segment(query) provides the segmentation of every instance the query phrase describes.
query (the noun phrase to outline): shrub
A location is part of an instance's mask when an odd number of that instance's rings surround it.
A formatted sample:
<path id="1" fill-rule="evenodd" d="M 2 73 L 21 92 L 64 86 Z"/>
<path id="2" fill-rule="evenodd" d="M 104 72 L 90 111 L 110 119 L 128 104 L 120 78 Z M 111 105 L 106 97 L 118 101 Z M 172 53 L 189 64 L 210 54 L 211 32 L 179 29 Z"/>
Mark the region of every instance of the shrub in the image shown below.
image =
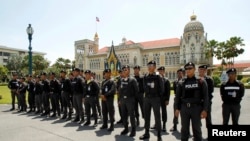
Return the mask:
<path id="1" fill-rule="evenodd" d="M 218 86 L 221 82 L 220 77 L 215 75 L 216 76 L 212 76 L 214 82 L 214 86 Z"/>

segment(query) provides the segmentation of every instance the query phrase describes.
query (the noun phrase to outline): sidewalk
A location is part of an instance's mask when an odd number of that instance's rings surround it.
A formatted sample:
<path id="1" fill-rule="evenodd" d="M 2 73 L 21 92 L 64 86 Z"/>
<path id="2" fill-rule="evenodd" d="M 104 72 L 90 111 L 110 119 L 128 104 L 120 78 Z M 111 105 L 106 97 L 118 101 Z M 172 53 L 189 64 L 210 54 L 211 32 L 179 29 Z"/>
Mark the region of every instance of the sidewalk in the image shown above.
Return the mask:
<path id="1" fill-rule="evenodd" d="M 47 140 L 72 141 L 78 141 L 82 140 L 91 141 L 111 141 L 115 140 L 120 141 L 128 141 L 139 140 L 139 136 L 144 135 L 144 121 L 145 120 L 141 119 L 140 125 L 137 129 L 136 136 L 132 138 L 128 136 L 121 136 L 120 133 L 123 129 L 123 125 L 115 125 L 115 129 L 113 132 L 109 132 L 106 130 L 100 130 L 101 125 L 102 125 L 100 120 L 97 127 L 92 127 L 94 120 L 90 126 L 84 126 L 68 121 L 62 120 L 55 118 L 48 118 L 42 117 L 37 115 L 24 113 L 17 113 L 17 111 L 11 112 L 9 110 L 11 106 L 9 105 L 0 105 L 0 137 L 1 141 L 43 141 Z M 170 103 L 168 106 L 168 113 L 167 132 L 162 134 L 163 141 L 173 141 L 180 140 L 180 123 L 178 126 L 178 132 L 171 132 L 168 130 L 172 127 L 173 111 L 173 95 L 171 95 Z M 218 88 L 215 88 L 212 111 L 212 116 L 213 124 L 222 124 L 221 101 Z M 250 90 L 247 89 L 241 105 L 242 105 L 241 114 L 239 124 L 250 124 L 249 117 L 250 119 L 250 96 L 249 94 Z M 202 125 L 203 138 L 207 138 L 207 132 L 205 126 L 205 120 L 202 120 Z M 156 140 L 156 132 L 153 130 L 151 130 L 150 135 L 150 140 Z M 116 108 L 116 121 L 119 120 L 118 114 L 118 110 Z M 151 122 L 151 126 L 154 125 L 154 120 L 152 115 Z M 116 101 L 115 104 L 116 107 Z"/>

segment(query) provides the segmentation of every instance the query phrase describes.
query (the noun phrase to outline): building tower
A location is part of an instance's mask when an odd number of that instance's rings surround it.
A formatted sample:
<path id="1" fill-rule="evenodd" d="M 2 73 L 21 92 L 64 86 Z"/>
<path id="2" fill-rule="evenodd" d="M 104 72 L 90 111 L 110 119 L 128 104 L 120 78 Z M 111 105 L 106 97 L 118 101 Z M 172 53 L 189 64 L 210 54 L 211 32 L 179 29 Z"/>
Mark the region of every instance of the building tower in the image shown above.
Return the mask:
<path id="1" fill-rule="evenodd" d="M 96 32 L 94 37 L 94 41 L 93 54 L 94 54 L 98 53 L 99 45 L 99 38 L 97 32 Z"/>
<path id="2" fill-rule="evenodd" d="M 197 16 L 193 14 L 190 18 L 192 20 L 186 24 L 184 28 L 184 32 L 180 42 L 180 64 L 183 65 L 190 61 L 196 64 L 197 66 L 203 64 L 212 65 L 212 58 L 206 58 L 205 53 L 205 45 L 207 41 L 207 35 L 204 35 L 204 28 L 202 23 L 196 20 L 197 18 Z"/>

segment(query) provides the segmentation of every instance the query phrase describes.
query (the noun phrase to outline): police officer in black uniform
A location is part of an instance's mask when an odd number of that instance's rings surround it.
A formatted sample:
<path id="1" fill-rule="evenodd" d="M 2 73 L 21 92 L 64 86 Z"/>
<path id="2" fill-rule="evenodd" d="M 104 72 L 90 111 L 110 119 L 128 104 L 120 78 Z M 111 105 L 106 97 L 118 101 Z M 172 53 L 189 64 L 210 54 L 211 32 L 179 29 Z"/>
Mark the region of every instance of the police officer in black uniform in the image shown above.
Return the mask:
<path id="1" fill-rule="evenodd" d="M 17 95 L 16 94 L 18 86 L 17 75 L 15 72 L 12 76 L 12 80 L 10 80 L 8 84 L 8 88 L 10 89 L 11 93 L 12 104 L 12 108 L 9 110 L 11 111 L 15 110 L 15 102 Z"/>
<path id="2" fill-rule="evenodd" d="M 111 79 L 111 69 L 105 69 L 104 72 L 104 76 L 105 80 L 102 81 L 101 88 L 101 101 L 102 109 L 103 121 L 103 125 L 99 128 L 102 129 L 106 129 L 107 127 L 109 132 L 114 130 L 114 95 L 116 91 L 116 86 L 114 81 L 112 80 Z M 108 116 L 109 114 L 110 123 L 110 127 L 108 129 Z"/>
<path id="3" fill-rule="evenodd" d="M 99 96 L 100 92 L 98 95 L 98 98 L 96 100 L 96 106 L 99 118 L 101 118 L 101 106 L 99 98 L 100 94 Z M 91 72 L 91 79 L 97 83 L 99 87 L 100 90 L 100 83 L 96 78 L 96 73 L 95 72 Z M 93 115 L 94 114 L 90 115 L 93 116 Z"/>
<path id="4" fill-rule="evenodd" d="M 58 79 L 55 78 L 55 75 L 57 75 L 53 72 L 51 72 L 50 75 L 50 92 L 51 102 L 53 114 L 52 113 L 51 117 L 56 117 L 56 113 L 58 116 L 59 117 L 60 117 L 60 113 L 61 111 L 59 103 L 59 100 L 61 92 L 61 85 Z"/>
<path id="5" fill-rule="evenodd" d="M 84 95 L 84 103 L 86 112 L 87 120 L 84 124 L 86 126 L 91 124 L 90 117 L 91 119 L 91 109 L 93 113 L 92 112 L 95 121 L 94 123 L 94 127 L 97 126 L 97 113 L 96 102 L 98 98 L 98 95 L 100 91 L 100 89 L 97 83 L 92 79 L 91 78 L 91 71 L 89 70 L 85 70 L 85 81 L 86 87 Z"/>
<path id="6" fill-rule="evenodd" d="M 241 82 L 236 79 L 237 78 L 236 75 L 237 72 L 235 68 L 229 68 L 226 73 L 228 74 L 228 81 L 223 83 L 220 88 L 220 92 L 221 96 L 223 102 L 222 107 L 223 125 L 228 125 L 230 114 L 232 117 L 232 124 L 234 125 L 238 125 L 238 122 L 240 114 L 241 104 L 240 105 L 243 95 L 244 97 L 245 90 L 244 86 Z"/>
<path id="7" fill-rule="evenodd" d="M 35 101 L 36 109 L 37 109 L 35 113 L 35 114 L 39 114 L 43 111 L 42 108 L 42 95 L 43 91 L 42 86 L 40 82 L 40 77 L 38 74 L 35 79 L 34 87 L 33 91 L 35 95 Z"/>
<path id="8" fill-rule="evenodd" d="M 185 70 L 181 68 L 177 70 L 177 79 L 173 82 L 173 86 L 174 94 L 176 94 L 177 89 L 178 85 L 180 82 L 181 80 L 182 82 L 183 74 L 185 73 L 183 73 Z M 174 124 L 172 128 L 171 127 L 170 131 L 177 131 L 178 117 L 174 115 L 173 120 L 173 124 Z M 176 109 L 175 110 L 175 105 L 174 107 L 173 105 L 174 113 Z"/>
<path id="9" fill-rule="evenodd" d="M 160 112 L 161 102 L 161 96 L 163 95 L 164 91 L 164 84 L 162 78 L 158 75 L 156 75 L 155 71 L 156 67 L 156 63 L 155 61 L 151 61 L 147 63 L 149 73 L 145 75 L 143 79 L 143 84 L 145 93 L 144 104 L 144 116 L 145 124 L 144 129 L 145 127 L 145 134 L 140 137 L 139 139 L 142 140 L 150 138 L 149 130 L 150 126 L 150 124 L 151 110 L 153 109 L 155 121 L 155 124 L 157 132 L 158 141 L 160 141 L 162 140 L 161 135 L 161 116 Z"/>
<path id="10" fill-rule="evenodd" d="M 33 75 L 26 75 L 27 83 L 28 98 L 29 108 L 30 108 L 28 112 L 26 113 L 35 112 L 35 101 L 34 86 L 34 82 L 32 76 Z"/>
<path id="11" fill-rule="evenodd" d="M 166 132 L 166 128 L 167 116 L 168 118 L 167 113 L 167 107 L 169 103 L 170 93 L 170 84 L 169 80 L 165 77 L 165 68 L 166 67 L 162 66 L 157 69 L 159 72 L 159 73 L 163 80 L 164 84 L 164 92 L 161 98 L 161 106 L 162 122 L 163 122 L 162 127 L 162 131 L 165 132 Z"/>
<path id="12" fill-rule="evenodd" d="M 84 122 L 84 111 L 82 103 L 84 92 L 85 94 L 85 82 L 84 84 L 85 80 L 81 77 L 83 76 L 80 76 L 80 69 L 78 68 L 74 68 L 73 72 L 74 76 L 74 78 L 72 82 L 73 98 L 73 104 L 76 112 L 75 119 L 72 121 L 75 122 L 81 121 L 79 122 L 80 124 Z"/>
<path id="13" fill-rule="evenodd" d="M 19 98 L 18 99 L 20 100 L 18 100 L 20 104 L 20 108 L 18 112 L 24 112 L 22 111 L 26 112 L 27 106 L 26 102 L 26 98 L 27 84 L 25 82 L 25 78 L 23 77 L 21 77 L 19 83 L 17 90 L 17 94 Z"/>
<path id="14" fill-rule="evenodd" d="M 44 110 L 42 114 L 40 115 L 43 116 L 48 116 L 50 113 L 50 93 L 49 95 L 50 91 L 49 80 L 47 78 L 47 74 L 46 72 L 42 72 L 41 75 L 41 83 L 43 92 L 42 95 L 43 110 Z"/>
<path id="15" fill-rule="evenodd" d="M 129 132 L 128 125 L 128 117 L 130 117 L 131 128 L 132 128 L 129 136 L 133 138 L 136 134 L 135 114 L 135 109 L 134 111 L 135 105 L 135 98 L 139 90 L 137 82 L 135 78 L 129 76 L 130 74 L 130 67 L 127 65 L 126 65 L 122 67 L 122 70 L 124 74 L 124 79 L 123 77 L 121 81 L 119 93 L 120 99 L 119 103 L 121 107 L 122 116 L 123 126 L 124 124 L 124 129 L 121 133 L 121 135 L 125 135 Z"/>
<path id="16" fill-rule="evenodd" d="M 212 108 L 211 110 L 212 106 L 212 101 L 214 89 L 214 83 L 212 78 L 206 75 L 207 74 L 207 70 L 208 66 L 206 65 L 200 65 L 198 68 L 199 75 L 200 79 L 202 79 L 206 81 L 207 83 L 208 89 L 208 93 L 209 101 L 207 114 L 206 121 L 206 127 L 208 130 L 209 126 L 213 125 L 212 124 L 211 112 Z"/>
<path id="17" fill-rule="evenodd" d="M 136 100 L 135 103 L 135 113 L 137 125 L 138 127 L 140 123 L 139 115 L 140 116 L 139 112 L 139 108 L 140 106 L 141 114 L 142 118 L 144 118 L 143 102 L 144 95 L 143 82 L 143 77 L 140 76 L 140 67 L 139 65 L 135 65 L 133 69 L 134 69 L 134 76 L 137 81 L 139 89 L 139 91 L 136 96 L 135 99 Z"/>
<path id="18" fill-rule="evenodd" d="M 181 141 L 188 141 L 189 136 L 190 120 L 191 120 L 193 132 L 193 136 L 195 141 L 202 141 L 201 120 L 202 118 L 206 118 L 207 114 L 208 104 L 208 92 L 207 83 L 203 79 L 199 79 L 195 77 L 195 64 L 191 62 L 188 62 L 184 67 L 186 71 L 186 74 L 187 78 L 183 79 L 178 85 L 178 86 L 174 103 L 175 108 L 176 108 L 175 112 L 175 116 L 178 116 L 180 111 L 181 119 Z"/>
<path id="19" fill-rule="evenodd" d="M 69 80 L 66 76 L 66 72 L 65 70 L 61 70 L 60 72 L 61 78 L 61 83 L 60 81 L 61 87 L 61 94 L 63 110 L 63 115 L 61 119 L 71 120 L 72 116 L 72 109 L 73 111 L 71 100 L 70 102 L 70 97 L 72 97 L 72 90 L 70 78 Z"/>

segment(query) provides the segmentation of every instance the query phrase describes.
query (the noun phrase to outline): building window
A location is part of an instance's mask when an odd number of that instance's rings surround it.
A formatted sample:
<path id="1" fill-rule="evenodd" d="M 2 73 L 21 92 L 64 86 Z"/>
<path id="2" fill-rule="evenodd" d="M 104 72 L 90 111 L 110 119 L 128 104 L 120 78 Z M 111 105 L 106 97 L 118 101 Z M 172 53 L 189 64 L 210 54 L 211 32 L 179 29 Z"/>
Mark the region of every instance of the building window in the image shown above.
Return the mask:
<path id="1" fill-rule="evenodd" d="M 180 53 L 177 53 L 176 56 L 176 64 L 180 64 Z"/>
<path id="2" fill-rule="evenodd" d="M 165 53 L 165 65 L 169 65 L 169 53 Z"/>
<path id="3" fill-rule="evenodd" d="M 160 53 L 156 53 L 154 54 L 153 55 L 153 60 L 156 61 L 156 65 L 160 65 Z"/>

